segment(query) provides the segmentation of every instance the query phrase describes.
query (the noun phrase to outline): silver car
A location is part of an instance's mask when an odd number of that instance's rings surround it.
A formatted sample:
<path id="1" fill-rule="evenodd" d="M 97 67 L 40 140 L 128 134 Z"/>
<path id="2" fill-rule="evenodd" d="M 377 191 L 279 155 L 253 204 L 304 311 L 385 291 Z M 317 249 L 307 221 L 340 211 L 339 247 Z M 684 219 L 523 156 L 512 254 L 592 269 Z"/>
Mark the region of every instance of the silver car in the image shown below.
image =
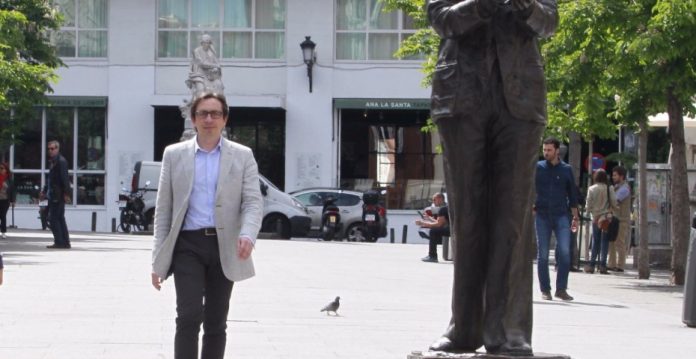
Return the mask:
<path id="1" fill-rule="evenodd" d="M 361 241 L 363 237 L 362 229 L 363 193 L 354 191 L 331 188 L 310 188 L 288 193 L 305 206 L 311 219 L 311 227 L 310 232 L 316 234 L 320 232 L 321 228 L 321 219 L 324 200 L 330 196 L 336 199 L 335 204 L 339 207 L 340 213 L 340 222 L 342 226 L 341 232 L 338 238 L 345 238 L 350 241 Z"/>

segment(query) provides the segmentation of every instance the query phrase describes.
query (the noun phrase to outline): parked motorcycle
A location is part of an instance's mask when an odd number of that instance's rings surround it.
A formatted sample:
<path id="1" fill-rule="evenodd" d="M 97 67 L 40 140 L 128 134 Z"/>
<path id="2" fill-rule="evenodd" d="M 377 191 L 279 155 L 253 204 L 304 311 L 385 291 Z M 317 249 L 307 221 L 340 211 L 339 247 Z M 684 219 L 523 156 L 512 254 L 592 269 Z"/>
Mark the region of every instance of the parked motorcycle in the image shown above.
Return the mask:
<path id="1" fill-rule="evenodd" d="M 146 181 L 144 188 L 129 193 L 124 187 L 119 195 L 120 222 L 118 229 L 125 233 L 129 233 L 132 231 L 144 231 L 147 227 L 147 219 L 143 212 L 144 208 L 144 204 L 143 197 L 151 181 Z"/>
<path id="2" fill-rule="evenodd" d="M 376 242 L 378 238 L 386 236 L 386 208 L 380 204 L 380 192 L 373 190 L 369 190 L 363 194 L 363 213 L 362 213 L 364 241 L 367 242 Z"/>
<path id="3" fill-rule="evenodd" d="M 336 199 L 332 197 L 327 197 L 324 201 L 322 212 L 322 225 L 321 229 L 322 239 L 326 241 L 331 241 L 336 234 L 340 233 L 341 229 L 340 216 L 339 209 L 335 203 Z"/>

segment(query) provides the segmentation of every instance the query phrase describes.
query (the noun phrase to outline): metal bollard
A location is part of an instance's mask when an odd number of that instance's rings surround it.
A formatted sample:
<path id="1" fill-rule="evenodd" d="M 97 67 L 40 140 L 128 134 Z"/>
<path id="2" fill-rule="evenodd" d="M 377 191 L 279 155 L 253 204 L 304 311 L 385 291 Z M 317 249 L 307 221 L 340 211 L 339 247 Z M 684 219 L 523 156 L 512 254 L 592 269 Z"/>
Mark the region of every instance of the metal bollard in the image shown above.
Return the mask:
<path id="1" fill-rule="evenodd" d="M 390 243 L 395 243 L 395 232 L 394 228 L 390 228 Z"/>
<path id="2" fill-rule="evenodd" d="M 96 232 L 96 226 L 97 214 L 96 212 L 92 212 L 92 217 L 91 228 L 92 232 Z"/>
<path id="3" fill-rule="evenodd" d="M 116 231 L 116 218 L 112 218 L 111 225 L 111 230 L 114 234 Z"/>
<path id="4" fill-rule="evenodd" d="M 402 239 L 402 244 L 408 243 L 407 242 L 408 226 L 406 225 L 403 226 Z"/>

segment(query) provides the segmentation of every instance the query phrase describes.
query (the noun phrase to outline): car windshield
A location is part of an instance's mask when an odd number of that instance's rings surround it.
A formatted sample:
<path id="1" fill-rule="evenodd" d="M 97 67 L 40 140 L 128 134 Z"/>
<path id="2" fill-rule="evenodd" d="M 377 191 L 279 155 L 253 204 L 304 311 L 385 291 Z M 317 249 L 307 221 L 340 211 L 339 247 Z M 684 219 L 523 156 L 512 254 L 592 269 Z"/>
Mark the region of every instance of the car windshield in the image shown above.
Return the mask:
<path id="1" fill-rule="evenodd" d="M 266 183 L 266 184 L 275 189 L 279 191 L 280 191 L 273 183 L 264 176 L 260 174 L 257 175 Z"/>

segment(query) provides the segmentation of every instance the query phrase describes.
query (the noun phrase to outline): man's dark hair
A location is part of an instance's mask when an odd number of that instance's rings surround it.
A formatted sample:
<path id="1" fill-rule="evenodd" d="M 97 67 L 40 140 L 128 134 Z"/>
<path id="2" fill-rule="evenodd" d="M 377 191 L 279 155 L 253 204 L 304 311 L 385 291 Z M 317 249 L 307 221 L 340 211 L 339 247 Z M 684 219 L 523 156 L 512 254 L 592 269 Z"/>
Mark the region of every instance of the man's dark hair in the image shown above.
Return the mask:
<path id="1" fill-rule="evenodd" d="M 546 138 L 543 142 L 543 145 L 552 144 L 554 145 L 555 149 L 559 149 L 560 147 L 560 141 L 557 139 L 553 137 L 548 137 L 550 138 Z"/>
<path id="2" fill-rule="evenodd" d="M 618 165 L 614 167 L 613 167 L 612 171 L 613 173 L 617 173 L 619 175 L 624 179 L 626 178 L 627 171 L 626 170 L 623 166 Z"/>
<path id="3" fill-rule="evenodd" d="M 200 102 L 207 99 L 216 99 L 222 103 L 223 118 L 227 118 L 229 113 L 229 108 L 224 95 L 212 92 L 203 92 L 198 96 L 194 99 L 191 105 L 190 114 L 191 118 L 195 118 L 195 113 Z"/>
<path id="4" fill-rule="evenodd" d="M 600 168 L 595 171 L 593 175 L 593 181 L 595 184 L 598 183 L 602 183 L 607 184 L 608 182 L 608 178 L 607 174 L 605 170 Z"/>

